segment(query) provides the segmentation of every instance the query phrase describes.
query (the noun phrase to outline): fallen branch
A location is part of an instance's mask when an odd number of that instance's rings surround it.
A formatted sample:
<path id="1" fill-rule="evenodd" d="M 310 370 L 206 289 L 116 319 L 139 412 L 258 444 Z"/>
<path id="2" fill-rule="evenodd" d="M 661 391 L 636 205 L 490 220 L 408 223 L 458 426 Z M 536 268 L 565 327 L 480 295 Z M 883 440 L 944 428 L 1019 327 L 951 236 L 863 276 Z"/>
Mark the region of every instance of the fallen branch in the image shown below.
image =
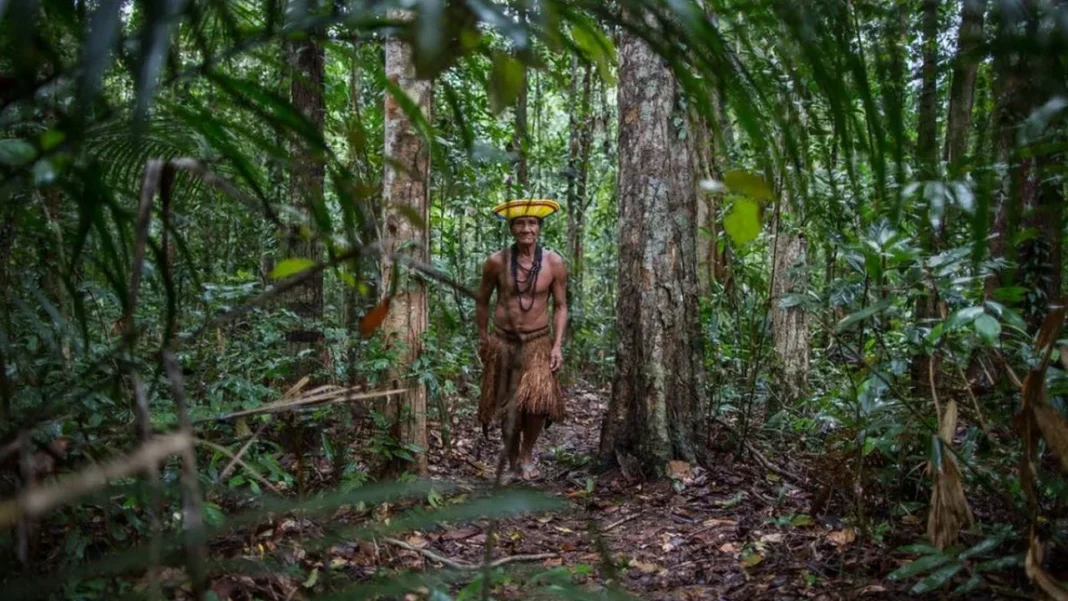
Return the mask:
<path id="1" fill-rule="evenodd" d="M 744 446 L 747 451 L 753 456 L 762 467 L 800 486 L 806 484 L 805 479 L 784 468 L 781 467 L 772 462 L 749 441 L 745 441 Z M 713 418 L 714 422 L 736 434 L 734 428 L 730 425 L 718 418 Z"/>
<path id="2" fill-rule="evenodd" d="M 643 514 L 639 512 L 623 518 L 612 523 L 607 526 L 601 530 L 601 534 L 606 533 L 620 526 L 641 516 Z"/>
<path id="3" fill-rule="evenodd" d="M 45 514 L 50 510 L 83 495 L 104 487 L 111 480 L 133 476 L 151 468 L 170 456 L 184 452 L 192 448 L 193 439 L 185 431 L 154 438 L 129 455 L 104 464 L 91 466 L 76 474 L 56 481 L 48 485 L 26 488 L 15 498 L 0 504 L 0 528 L 11 526 L 22 516 L 35 517 Z"/>
<path id="4" fill-rule="evenodd" d="M 426 549 L 419 548 L 400 540 L 385 537 L 380 540 L 395 546 L 410 551 L 418 553 L 430 560 L 457 570 L 463 570 L 467 571 L 483 569 L 485 567 L 496 568 L 510 563 L 528 561 L 538 561 L 558 557 L 558 553 L 548 553 L 524 555 L 514 555 L 501 558 L 491 562 L 486 566 L 474 564 L 445 557 Z"/>
<path id="5" fill-rule="evenodd" d="M 240 411 L 220 416 L 197 419 L 195 423 L 210 421 L 222 422 L 238 417 L 267 413 L 275 413 L 291 411 L 304 405 L 338 403 L 392 396 L 406 392 L 408 389 L 396 389 L 363 393 L 352 395 L 350 389 L 341 388 L 329 390 L 325 392 L 320 388 L 309 392 L 305 396 L 290 400 L 275 402 L 258 408 Z"/>

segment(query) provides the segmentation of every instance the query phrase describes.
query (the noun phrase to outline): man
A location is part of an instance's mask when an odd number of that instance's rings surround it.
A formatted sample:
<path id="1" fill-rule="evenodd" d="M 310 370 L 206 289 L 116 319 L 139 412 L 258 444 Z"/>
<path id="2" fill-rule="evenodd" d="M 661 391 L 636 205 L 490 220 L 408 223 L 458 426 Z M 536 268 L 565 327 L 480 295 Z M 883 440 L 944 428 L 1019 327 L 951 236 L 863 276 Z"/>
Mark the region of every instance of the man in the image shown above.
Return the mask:
<path id="1" fill-rule="evenodd" d="M 476 320 L 479 337 L 479 349 L 484 368 L 478 416 L 484 428 L 494 419 L 500 419 L 510 468 L 514 474 L 526 480 L 538 479 L 539 475 L 533 460 L 533 449 L 546 420 L 559 421 L 565 416 L 563 399 L 555 374 L 563 363 L 562 346 L 567 320 L 566 288 L 567 271 L 561 256 L 540 247 L 538 240 L 543 218 L 557 211 L 560 205 L 550 200 L 519 200 L 500 204 L 492 210 L 501 218 L 508 221 L 515 244 L 491 255 L 484 265 L 477 299 Z M 489 301 L 495 289 L 497 293 L 492 332 L 489 323 Z M 514 399 L 514 423 L 509 423 L 509 399 Z M 549 296 L 553 299 L 552 328 L 550 333 Z"/>

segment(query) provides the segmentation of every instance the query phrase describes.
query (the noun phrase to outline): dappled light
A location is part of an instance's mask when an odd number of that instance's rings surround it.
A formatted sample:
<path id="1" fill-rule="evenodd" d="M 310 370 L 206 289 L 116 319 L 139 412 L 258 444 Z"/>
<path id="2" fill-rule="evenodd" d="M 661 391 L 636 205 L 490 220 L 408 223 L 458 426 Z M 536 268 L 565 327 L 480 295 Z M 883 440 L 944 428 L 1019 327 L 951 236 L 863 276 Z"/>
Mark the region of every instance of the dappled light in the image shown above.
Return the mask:
<path id="1" fill-rule="evenodd" d="M 1068 345 L 1065 296 L 1068 4 L 1033 0 L 671 0 L 166 1 L 0 0 L 0 596 L 6 599 L 192 599 L 198 601 L 588 599 L 713 600 L 1023 598 L 1068 600 Z"/>

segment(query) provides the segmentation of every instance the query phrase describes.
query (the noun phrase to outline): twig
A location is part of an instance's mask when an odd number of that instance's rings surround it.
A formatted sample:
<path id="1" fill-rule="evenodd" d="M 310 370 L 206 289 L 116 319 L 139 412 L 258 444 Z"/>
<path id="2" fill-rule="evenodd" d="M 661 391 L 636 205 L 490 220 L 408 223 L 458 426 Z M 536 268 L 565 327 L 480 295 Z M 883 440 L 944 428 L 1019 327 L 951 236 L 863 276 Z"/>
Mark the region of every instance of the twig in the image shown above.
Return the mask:
<path id="1" fill-rule="evenodd" d="M 132 476 L 157 464 L 167 457 L 192 448 L 192 437 L 183 432 L 156 437 L 133 453 L 106 464 L 91 466 L 76 474 L 49 484 L 25 489 L 16 498 L 0 504 L 0 528 L 8 527 L 16 522 L 20 516 L 36 517 L 71 500 L 106 486 L 109 480 Z"/>
<path id="2" fill-rule="evenodd" d="M 135 229 L 135 237 L 134 255 L 129 285 L 128 295 L 123 322 L 124 329 L 123 335 L 129 338 L 136 332 L 134 322 L 144 261 L 145 249 L 148 239 L 152 204 L 161 182 L 163 162 L 153 158 L 147 162 L 143 180 Z"/>
<path id="3" fill-rule="evenodd" d="M 149 566 L 148 573 L 151 577 L 149 596 L 154 599 L 164 599 L 157 577 L 160 566 L 162 547 L 162 527 L 160 517 L 163 511 L 163 496 L 158 464 L 152 464 L 144 472 L 151 489 L 151 499 L 148 511 L 151 536 L 149 551 Z M 130 366 L 129 373 L 135 396 L 135 419 L 137 427 L 139 443 L 143 445 L 149 442 L 151 435 L 151 427 L 148 400 L 143 383 L 136 369 Z"/>
<path id="4" fill-rule="evenodd" d="M 185 530 L 188 567 L 192 583 L 194 598 L 198 601 L 204 601 L 206 593 L 206 572 L 205 568 L 207 552 L 205 544 L 203 510 L 197 477 L 196 456 L 193 447 L 189 445 L 181 451 L 181 480 L 183 495 L 183 525 Z M 162 362 L 176 405 L 180 430 L 192 439 L 192 425 L 188 413 L 182 373 L 173 351 L 165 350 L 162 353 Z"/>
<path id="5" fill-rule="evenodd" d="M 421 554 L 431 561 L 442 564 L 454 569 L 467 571 L 482 569 L 486 567 L 493 569 L 510 563 L 528 561 L 538 561 L 558 557 L 558 553 L 549 553 L 505 556 L 485 565 L 473 564 L 445 557 L 427 549 L 419 548 L 400 540 L 385 537 L 381 540 L 394 546 Z"/>
<path id="6" fill-rule="evenodd" d="M 601 534 L 606 533 L 620 526 L 641 516 L 643 514 L 639 512 L 630 515 L 614 522 L 601 529 Z"/>
<path id="7" fill-rule="evenodd" d="M 798 485 L 803 485 L 807 482 L 801 477 L 788 470 L 777 465 L 772 462 L 749 441 L 744 441 L 744 447 L 764 468 Z M 726 428 L 737 435 L 733 427 L 717 417 L 712 419 L 714 422 Z"/>
<path id="8" fill-rule="evenodd" d="M 232 456 L 230 463 L 224 469 L 220 474 L 218 478 L 220 482 L 225 481 L 231 472 L 251 446 L 259 437 L 270 423 L 270 419 L 263 422 L 254 434 L 250 437 L 236 454 Z"/>
<path id="9" fill-rule="evenodd" d="M 350 395 L 348 389 L 340 389 L 327 392 L 319 392 L 313 391 L 307 396 L 288 401 L 281 401 L 263 406 L 255 409 L 245 410 L 220 416 L 197 419 L 195 423 L 199 423 L 207 421 L 224 421 L 239 417 L 267 413 L 275 413 L 287 411 L 305 405 L 319 403 L 325 404 L 337 402 L 346 402 L 391 396 L 407 392 L 407 389 L 395 389 Z"/>
<path id="10" fill-rule="evenodd" d="M 231 459 L 231 465 L 237 464 L 247 470 L 251 476 L 277 494 L 281 494 L 278 488 L 257 471 L 232 452 L 224 447 L 215 443 L 202 439 L 197 438 L 194 442 L 210 448 L 225 455 Z"/>

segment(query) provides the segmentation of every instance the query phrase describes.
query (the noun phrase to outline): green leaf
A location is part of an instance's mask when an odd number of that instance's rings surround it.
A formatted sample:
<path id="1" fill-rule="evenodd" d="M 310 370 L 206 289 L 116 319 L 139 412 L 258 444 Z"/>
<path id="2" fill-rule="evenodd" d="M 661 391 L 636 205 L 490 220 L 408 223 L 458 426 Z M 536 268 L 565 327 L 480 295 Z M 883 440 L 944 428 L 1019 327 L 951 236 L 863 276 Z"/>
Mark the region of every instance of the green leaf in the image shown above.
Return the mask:
<path id="1" fill-rule="evenodd" d="M 964 567 L 963 563 L 955 561 L 940 568 L 918 583 L 910 590 L 911 594 L 922 594 L 939 589 L 944 585 Z"/>
<path id="2" fill-rule="evenodd" d="M 880 302 L 855 312 L 847 316 L 840 321 L 836 327 L 836 331 L 840 332 L 861 321 L 886 309 L 889 305 L 889 300 L 885 299 Z"/>
<path id="3" fill-rule="evenodd" d="M 514 103 L 518 97 L 524 82 L 525 66 L 521 61 L 503 52 L 496 52 L 493 57 L 492 69 L 489 81 L 488 96 L 491 112 L 496 116 Z"/>
<path id="4" fill-rule="evenodd" d="M 924 555 L 936 553 L 940 553 L 939 550 L 931 545 L 924 543 L 919 543 L 903 546 L 897 549 L 898 551 L 910 554 L 920 554 Z"/>
<path id="5" fill-rule="evenodd" d="M 942 554 L 931 554 L 919 558 L 914 561 L 899 568 L 890 574 L 888 578 L 892 580 L 899 580 L 911 578 L 935 569 L 947 563 L 951 559 L 947 556 Z"/>
<path id="6" fill-rule="evenodd" d="M 4 140 L 0 140 L 0 164 L 15 167 L 23 166 L 33 160 L 36 155 L 36 150 L 33 145 L 22 139 L 8 139 Z"/>
<path id="7" fill-rule="evenodd" d="M 760 215 L 760 209 L 758 203 L 753 200 L 744 197 L 736 196 L 730 213 L 723 220 L 724 227 L 736 247 L 744 246 L 753 240 L 759 235 L 762 225 Z"/>
<path id="8" fill-rule="evenodd" d="M 615 85 L 615 78 L 612 72 L 612 66 L 616 61 L 616 50 L 610 38 L 595 25 L 583 19 L 577 19 L 571 29 L 571 36 L 575 44 L 586 58 L 597 65 L 598 71 L 601 78 L 607 85 L 611 86 Z"/>
<path id="9" fill-rule="evenodd" d="M 312 570 L 312 571 L 306 580 L 301 584 L 305 588 L 310 588 L 314 587 L 318 580 L 319 572 L 317 567 Z"/>
<path id="10" fill-rule="evenodd" d="M 984 314 L 974 321 L 974 325 L 976 332 L 983 340 L 989 344 L 995 344 L 1000 336 L 1001 330 L 1001 325 L 994 317 Z"/>
<path id="11" fill-rule="evenodd" d="M 977 574 L 972 576 L 965 582 L 952 591 L 954 595 L 963 595 L 975 591 L 982 583 L 982 578 Z"/>
<path id="12" fill-rule="evenodd" d="M 946 329 L 952 329 L 963 325 L 973 321 L 984 313 L 983 307 L 979 306 L 972 306 L 956 311 L 947 318 L 946 323 Z"/>
<path id="13" fill-rule="evenodd" d="M 1004 540 L 1002 537 L 988 537 L 979 543 L 961 553 L 958 559 L 965 560 L 974 557 L 986 554 L 999 546 Z"/>
<path id="14" fill-rule="evenodd" d="M 755 200 L 759 200 L 770 201 L 774 199 L 773 192 L 761 176 L 742 170 L 733 170 L 726 173 L 723 178 L 724 183 L 729 187 L 731 191 L 737 194 L 741 194 Z"/>
<path id="15" fill-rule="evenodd" d="M 316 265 L 316 262 L 306 258 L 291 258 L 284 260 L 277 264 L 270 274 L 270 279 L 282 279 L 306 270 Z"/>

